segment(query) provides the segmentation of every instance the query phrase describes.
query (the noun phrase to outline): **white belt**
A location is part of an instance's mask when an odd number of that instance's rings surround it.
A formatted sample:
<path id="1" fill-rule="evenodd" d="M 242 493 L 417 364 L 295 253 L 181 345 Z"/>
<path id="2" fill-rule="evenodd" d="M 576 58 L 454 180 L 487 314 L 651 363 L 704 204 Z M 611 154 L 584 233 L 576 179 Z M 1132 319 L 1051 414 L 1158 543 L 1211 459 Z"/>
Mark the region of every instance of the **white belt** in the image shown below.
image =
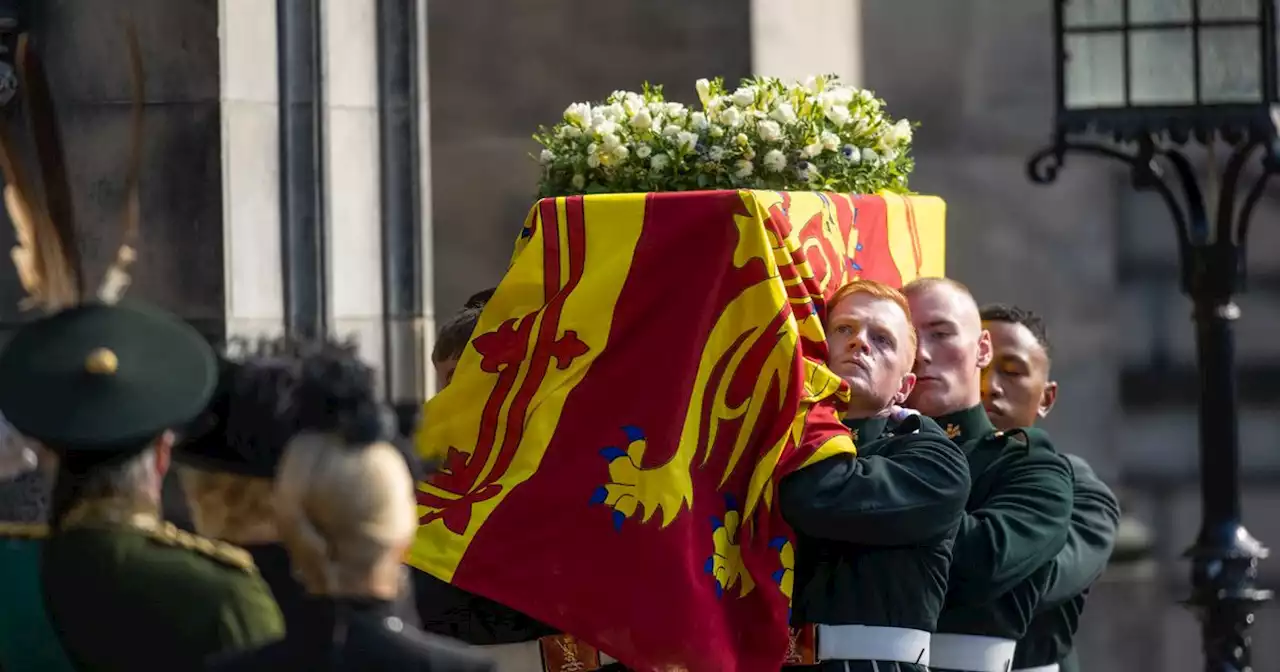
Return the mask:
<path id="1" fill-rule="evenodd" d="M 1057 662 L 1052 664 L 1027 668 L 1019 668 L 1013 672 L 1060 672 L 1060 666 Z"/>
<path id="2" fill-rule="evenodd" d="M 926 667 L 930 665 L 930 633 L 925 631 L 893 627 L 857 625 L 817 625 L 817 658 L 822 661 L 887 661 L 918 664 Z"/>
<path id="3" fill-rule="evenodd" d="M 932 666 L 938 669 L 972 672 L 1007 672 L 1011 667 L 1017 641 L 993 637 L 937 633 L 933 635 L 931 651 Z"/>
<path id="4" fill-rule="evenodd" d="M 545 663 L 543 653 L 541 640 L 530 641 L 510 644 L 482 646 L 476 647 L 489 657 L 495 665 L 495 672 L 557 672 L 559 668 L 549 671 Z M 600 651 L 599 660 L 601 665 L 618 662 Z M 580 669 L 589 670 L 596 668 L 588 666 Z"/>

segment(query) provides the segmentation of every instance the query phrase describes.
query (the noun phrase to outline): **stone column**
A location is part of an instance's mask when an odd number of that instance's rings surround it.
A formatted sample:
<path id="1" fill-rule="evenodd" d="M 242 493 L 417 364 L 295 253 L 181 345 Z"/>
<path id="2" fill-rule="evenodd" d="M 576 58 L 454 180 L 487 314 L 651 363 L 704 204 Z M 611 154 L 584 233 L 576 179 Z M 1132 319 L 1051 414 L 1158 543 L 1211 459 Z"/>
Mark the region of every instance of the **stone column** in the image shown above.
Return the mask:
<path id="1" fill-rule="evenodd" d="M 751 42 L 752 70 L 757 75 L 778 77 L 787 80 L 803 79 L 811 75 L 836 74 L 847 83 L 861 85 L 863 60 L 861 32 L 862 0 L 751 0 Z"/>
<path id="2" fill-rule="evenodd" d="M 384 364 L 381 242 L 379 177 L 375 0 L 325 0 L 321 8 L 324 37 L 323 49 L 327 198 L 330 322 L 332 331 L 339 337 L 356 339 L 365 360 L 380 369 Z"/>
<path id="3" fill-rule="evenodd" d="M 278 336 L 284 332 L 284 307 L 280 228 L 280 204 L 277 33 L 276 2 L 265 0 L 220 0 L 221 54 L 222 84 L 221 88 L 223 201 L 223 242 L 225 250 L 225 306 L 228 337 L 252 338 Z"/>

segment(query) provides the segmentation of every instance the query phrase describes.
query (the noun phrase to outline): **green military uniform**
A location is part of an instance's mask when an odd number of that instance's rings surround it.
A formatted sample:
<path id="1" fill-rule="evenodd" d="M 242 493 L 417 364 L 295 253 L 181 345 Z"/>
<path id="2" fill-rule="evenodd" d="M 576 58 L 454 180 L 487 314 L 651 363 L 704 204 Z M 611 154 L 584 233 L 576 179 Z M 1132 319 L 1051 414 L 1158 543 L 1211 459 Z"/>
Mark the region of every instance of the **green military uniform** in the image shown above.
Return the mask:
<path id="1" fill-rule="evenodd" d="M 1051 578 L 1052 562 L 1066 542 L 1072 507 L 1072 472 L 1070 463 L 1043 440 L 1031 440 L 1025 431 L 1000 432 L 995 429 L 981 405 L 935 419 L 967 455 L 972 484 L 964 518 L 956 538 L 945 607 L 939 619 L 931 656 L 934 669 L 964 672 L 1002 672 L 1010 667 L 1015 642 L 1024 636 Z"/>
<path id="2" fill-rule="evenodd" d="M 48 619 L 39 581 L 42 544 L 48 533 L 47 526 L 40 524 L 0 523 L 0 585 L 4 586 L 0 593 L 5 597 L 0 602 L 0 668 L 6 672 L 74 672 L 73 668 Z"/>
<path id="3" fill-rule="evenodd" d="M 887 435 L 883 418 L 849 422 L 860 455 L 830 457 L 787 476 L 780 485 L 780 510 L 798 534 L 793 623 L 818 625 L 818 653 L 822 668 L 844 672 L 914 672 L 927 670 L 929 639 L 944 602 L 952 545 L 968 496 L 970 476 L 964 455 L 933 421 L 918 415 L 909 417 Z"/>
<path id="4" fill-rule="evenodd" d="M 1067 542 L 1054 561 L 1052 576 L 1025 637 L 1017 645 L 1013 669 L 1018 670 L 1043 667 L 1058 664 L 1062 672 L 1079 672 L 1078 662 L 1072 654 L 1074 636 L 1077 630 L 1089 588 L 1105 569 L 1113 547 L 1120 516 L 1120 510 L 1117 498 L 1082 458 L 1067 454 L 1074 471 L 1073 505 L 1070 530 Z"/>
<path id="5" fill-rule="evenodd" d="M 213 352 L 196 332 L 176 317 L 145 307 L 86 304 L 60 312 L 20 328 L 0 357 L 0 410 L 15 428 L 54 451 L 60 459 L 50 535 L 45 544 L 42 562 L 42 586 L 49 614 L 66 650 L 79 670 L 198 670 L 206 656 L 217 652 L 253 646 L 283 636 L 280 614 L 247 554 L 240 549 L 185 533 L 159 521 L 154 513 L 83 496 L 82 487 L 99 469 L 142 453 L 167 429 L 183 425 L 202 411 L 213 389 L 216 373 Z"/>

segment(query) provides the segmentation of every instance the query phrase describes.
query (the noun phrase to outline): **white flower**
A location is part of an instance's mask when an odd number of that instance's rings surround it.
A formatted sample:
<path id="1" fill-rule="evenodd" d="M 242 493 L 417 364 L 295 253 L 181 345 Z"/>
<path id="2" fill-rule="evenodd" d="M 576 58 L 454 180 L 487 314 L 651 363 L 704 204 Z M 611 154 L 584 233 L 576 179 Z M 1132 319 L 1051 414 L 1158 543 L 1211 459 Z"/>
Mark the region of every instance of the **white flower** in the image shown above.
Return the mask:
<path id="1" fill-rule="evenodd" d="M 879 156 L 873 149 L 865 148 L 861 152 L 861 157 L 863 161 L 874 164 L 879 160 Z"/>
<path id="2" fill-rule="evenodd" d="M 582 131 L 576 126 L 568 124 L 560 126 L 557 132 L 558 137 L 570 139 L 575 139 L 582 136 Z"/>
<path id="3" fill-rule="evenodd" d="M 781 129 L 776 122 L 767 120 L 760 122 L 757 126 L 757 130 L 762 140 L 769 142 L 776 142 L 782 138 L 782 134 Z"/>
<path id="4" fill-rule="evenodd" d="M 732 96 L 732 100 L 734 104 L 740 107 L 745 107 L 749 106 L 755 101 L 756 95 L 756 89 L 751 86 L 744 86 L 735 91 Z"/>
<path id="5" fill-rule="evenodd" d="M 611 121 L 606 120 L 593 126 L 593 132 L 602 137 L 610 135 L 617 131 L 617 125 Z"/>
<path id="6" fill-rule="evenodd" d="M 841 151 L 845 158 L 849 160 L 851 163 L 856 164 L 860 163 L 861 159 L 861 154 L 858 148 L 851 144 L 847 144 L 842 147 Z"/>
<path id="7" fill-rule="evenodd" d="M 690 124 L 695 130 L 704 131 L 709 127 L 709 122 L 705 113 L 701 112 L 693 112 L 690 116 Z"/>
<path id="8" fill-rule="evenodd" d="M 543 149 L 540 154 L 539 160 L 543 165 L 547 165 L 551 163 L 555 160 L 555 155 L 551 150 L 547 149 Z"/>
<path id="9" fill-rule="evenodd" d="M 593 153 L 588 155 L 586 162 L 589 168 L 597 168 L 600 164 L 600 159 L 599 155 Z"/>
<path id="10" fill-rule="evenodd" d="M 606 152 L 607 151 L 611 151 L 621 145 L 621 140 L 617 135 L 611 134 L 602 135 L 601 141 Z"/>
<path id="11" fill-rule="evenodd" d="M 717 145 L 711 147 L 708 151 L 707 157 L 710 161 L 717 162 L 722 160 L 725 156 L 725 149 Z"/>
<path id="12" fill-rule="evenodd" d="M 659 171 L 669 165 L 669 158 L 665 153 L 660 153 L 652 156 L 650 160 L 650 164 L 653 170 Z"/>
<path id="13" fill-rule="evenodd" d="M 665 110 L 665 104 L 660 102 L 655 101 L 648 104 L 648 109 L 651 115 L 655 117 L 655 118 L 663 114 Z"/>
<path id="14" fill-rule="evenodd" d="M 625 118 L 626 114 L 622 105 L 618 103 L 612 103 L 604 109 L 603 114 L 608 121 L 616 121 Z"/>
<path id="15" fill-rule="evenodd" d="M 824 149 L 828 151 L 836 151 L 840 146 L 840 137 L 833 133 L 826 131 L 821 134 L 820 141 Z"/>
<path id="16" fill-rule="evenodd" d="M 625 111 L 629 115 L 633 115 L 645 108 L 645 103 L 643 97 L 635 93 L 627 93 L 623 103 Z"/>
<path id="17" fill-rule="evenodd" d="M 913 131 L 909 122 L 904 119 L 897 122 L 891 127 L 892 132 L 893 145 L 901 145 L 912 141 Z"/>
<path id="18" fill-rule="evenodd" d="M 780 172 L 786 167 L 786 159 L 782 152 L 776 149 L 768 151 L 763 159 L 766 169 L 772 172 Z"/>
<path id="19" fill-rule="evenodd" d="M 815 94 L 821 92 L 825 82 L 825 78 L 810 76 L 803 82 L 804 88 L 810 92 Z"/>
<path id="20" fill-rule="evenodd" d="M 792 106 L 788 103 L 781 103 L 768 115 L 773 119 L 782 124 L 789 124 L 795 122 L 797 118 L 796 114 Z"/>
<path id="21" fill-rule="evenodd" d="M 584 188 L 585 184 L 585 177 L 580 174 L 576 174 L 572 177 L 571 182 L 572 186 L 576 189 L 580 189 Z"/>
<path id="22" fill-rule="evenodd" d="M 739 133 L 735 136 L 734 141 L 738 146 L 747 146 L 749 143 L 749 139 L 747 135 L 743 133 Z"/>
<path id="23" fill-rule="evenodd" d="M 710 100 L 710 81 L 704 78 L 696 80 L 695 87 L 700 102 L 705 108 Z"/>
<path id="24" fill-rule="evenodd" d="M 685 131 L 681 131 L 676 135 L 677 142 L 680 149 L 686 151 L 693 151 L 697 145 L 698 139 L 698 135 L 694 133 Z"/>
<path id="25" fill-rule="evenodd" d="M 648 110 L 642 108 L 633 115 L 630 120 L 630 124 L 632 127 L 642 131 L 650 129 L 653 124 L 653 118 Z"/>
<path id="26" fill-rule="evenodd" d="M 718 125 L 714 124 L 710 126 L 709 135 L 713 138 L 721 138 L 725 133 L 724 128 Z"/>
<path id="27" fill-rule="evenodd" d="M 612 150 L 612 154 L 615 159 L 620 161 L 626 159 L 630 153 L 629 149 L 625 146 L 619 145 Z"/>
<path id="28" fill-rule="evenodd" d="M 754 167 L 751 161 L 747 160 L 739 160 L 734 165 L 734 177 L 743 178 L 750 176 L 754 171 Z"/>
<path id="29" fill-rule="evenodd" d="M 892 148 L 884 151 L 880 154 L 886 162 L 890 162 L 895 161 L 899 154 L 897 150 Z"/>
<path id="30" fill-rule="evenodd" d="M 672 117 L 679 118 L 683 116 L 688 112 L 683 104 L 676 102 L 666 103 L 666 114 Z"/>
<path id="31" fill-rule="evenodd" d="M 586 103 L 575 103 L 568 106 L 563 115 L 565 121 L 579 125 L 585 125 L 592 115 L 592 110 L 590 105 Z"/>
<path id="32" fill-rule="evenodd" d="M 636 156 L 641 159 L 646 159 L 652 154 L 652 150 L 649 145 L 645 144 L 640 144 L 635 151 Z"/>
<path id="33" fill-rule="evenodd" d="M 814 177 L 815 172 L 811 163 L 801 161 L 796 168 L 796 172 L 799 179 L 807 181 Z"/>
<path id="34" fill-rule="evenodd" d="M 680 126 L 673 124 L 668 124 L 663 130 L 662 134 L 667 137 L 675 137 L 684 130 Z"/>
<path id="35" fill-rule="evenodd" d="M 589 144 L 586 150 L 588 154 L 596 154 L 599 150 L 599 145 L 593 142 Z"/>
<path id="36" fill-rule="evenodd" d="M 838 127 L 843 127 L 849 122 L 852 116 L 847 105 L 835 105 L 824 110 L 825 117 Z"/>
<path id="37" fill-rule="evenodd" d="M 823 150 L 823 146 L 819 143 L 813 143 L 804 147 L 801 152 L 802 156 L 806 158 L 813 158 L 819 155 Z"/>
<path id="38" fill-rule="evenodd" d="M 720 123 L 731 128 L 736 128 L 741 122 L 741 113 L 737 108 L 729 107 L 721 112 L 718 119 Z"/>

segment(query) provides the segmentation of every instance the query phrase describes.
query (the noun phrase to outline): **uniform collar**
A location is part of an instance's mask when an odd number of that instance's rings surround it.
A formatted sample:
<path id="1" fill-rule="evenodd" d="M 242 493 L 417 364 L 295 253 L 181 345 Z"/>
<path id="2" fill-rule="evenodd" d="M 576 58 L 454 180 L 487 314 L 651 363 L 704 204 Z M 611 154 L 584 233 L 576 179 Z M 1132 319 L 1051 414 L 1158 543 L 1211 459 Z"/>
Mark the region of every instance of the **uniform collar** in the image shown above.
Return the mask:
<path id="1" fill-rule="evenodd" d="M 867 443 L 880 437 L 885 431 L 888 419 L 884 417 L 873 417 L 859 419 L 847 418 L 843 420 L 844 425 L 850 429 L 855 446 L 861 443 Z"/>
<path id="2" fill-rule="evenodd" d="M 957 445 L 962 445 L 981 438 L 994 432 L 995 428 L 982 405 L 979 404 L 964 410 L 943 415 L 934 419 L 939 426 L 943 428 L 949 438 Z"/>

